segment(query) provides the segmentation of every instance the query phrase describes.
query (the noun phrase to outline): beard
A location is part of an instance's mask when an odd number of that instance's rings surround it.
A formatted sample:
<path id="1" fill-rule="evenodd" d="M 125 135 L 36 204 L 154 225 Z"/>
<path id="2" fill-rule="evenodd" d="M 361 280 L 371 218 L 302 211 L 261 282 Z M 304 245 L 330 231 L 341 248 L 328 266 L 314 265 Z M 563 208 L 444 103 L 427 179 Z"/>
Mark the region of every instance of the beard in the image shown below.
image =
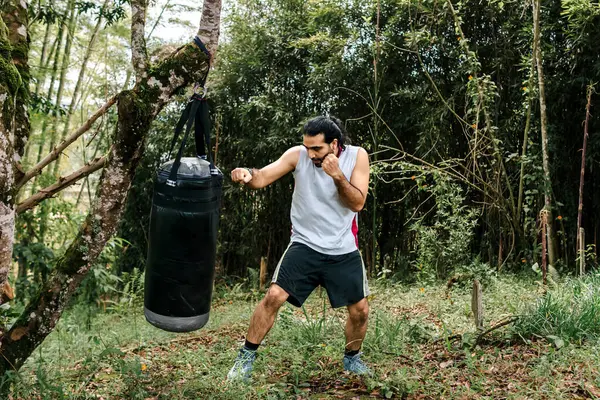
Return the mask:
<path id="1" fill-rule="evenodd" d="M 323 160 L 329 155 L 334 153 L 332 149 L 330 149 L 330 152 L 323 157 L 321 158 L 316 158 L 318 157 L 311 158 L 311 159 L 313 163 L 317 168 L 321 168 Z"/>

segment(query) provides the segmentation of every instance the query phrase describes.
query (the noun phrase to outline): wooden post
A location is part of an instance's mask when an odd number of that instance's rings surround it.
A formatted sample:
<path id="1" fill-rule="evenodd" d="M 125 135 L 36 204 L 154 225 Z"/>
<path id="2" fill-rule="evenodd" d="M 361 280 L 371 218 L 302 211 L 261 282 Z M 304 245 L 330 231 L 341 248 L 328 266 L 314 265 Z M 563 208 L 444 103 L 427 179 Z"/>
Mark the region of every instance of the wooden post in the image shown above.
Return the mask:
<path id="1" fill-rule="evenodd" d="M 482 286 L 478 280 L 474 280 L 472 294 L 472 310 L 475 322 L 476 328 L 477 330 L 483 329 L 483 315 L 482 292 Z"/>
<path id="2" fill-rule="evenodd" d="M 582 277 L 585 273 L 585 260 L 586 256 L 585 251 L 585 232 L 583 227 L 581 227 L 579 233 L 579 273 Z"/>
<path id="3" fill-rule="evenodd" d="M 267 258 L 265 257 L 261 257 L 260 266 L 260 287 L 259 285 L 260 290 L 264 289 L 266 283 L 267 271 Z"/>
<path id="4" fill-rule="evenodd" d="M 499 243 L 498 262 L 498 271 L 500 271 L 502 267 L 503 263 L 503 245 L 502 234 L 500 234 Z"/>
<path id="5" fill-rule="evenodd" d="M 542 269 L 543 285 L 546 286 L 547 284 L 547 236 L 547 222 L 548 211 L 544 209 L 540 212 L 541 222 L 541 228 L 542 250 Z"/>

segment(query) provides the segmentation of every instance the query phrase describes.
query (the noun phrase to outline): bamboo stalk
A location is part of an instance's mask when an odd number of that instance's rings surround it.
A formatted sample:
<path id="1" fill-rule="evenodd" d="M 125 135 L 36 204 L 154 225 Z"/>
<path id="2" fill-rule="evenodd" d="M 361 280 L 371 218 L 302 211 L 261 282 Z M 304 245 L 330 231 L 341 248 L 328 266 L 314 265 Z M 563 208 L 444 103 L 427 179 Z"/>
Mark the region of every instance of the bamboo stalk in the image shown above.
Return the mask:
<path id="1" fill-rule="evenodd" d="M 530 71 L 530 76 L 527 87 L 528 91 L 528 103 L 525 128 L 523 136 L 523 140 L 521 156 L 521 160 L 518 195 L 517 216 L 520 222 L 522 212 L 524 187 L 525 165 L 524 159 L 527 153 L 528 136 L 530 131 L 533 100 L 532 91 L 533 93 L 533 79 L 535 72 L 535 55 L 532 60 L 532 63 Z M 533 53 L 535 54 L 536 49 L 535 48 L 537 42 L 533 41 Z"/>
<path id="2" fill-rule="evenodd" d="M 72 43 L 74 35 L 77 17 L 74 0 L 71 0 L 69 4 L 69 18 L 65 48 L 63 55 L 60 79 L 59 82 L 59 87 L 57 93 L 56 104 L 56 108 L 61 107 L 67 72 L 69 67 Z M 54 148 L 57 141 L 57 136 L 59 121 L 59 117 L 52 120 L 53 126 L 51 132 L 50 149 Z M 56 175 L 58 171 L 58 162 L 54 167 L 53 174 Z"/>
<path id="3" fill-rule="evenodd" d="M 376 162 L 378 157 L 378 149 L 379 119 L 377 116 L 379 113 L 379 86 L 378 65 L 380 54 L 380 20 L 381 8 L 380 1 L 377 0 L 376 40 L 375 43 L 376 47 L 373 61 L 374 71 L 374 78 L 373 82 L 374 86 L 373 107 L 376 111 L 373 124 L 373 162 Z M 378 235 L 376 234 L 377 228 L 377 179 L 373 179 L 372 193 L 373 203 L 373 207 L 371 212 L 372 222 L 372 236 L 371 273 L 374 273 L 377 269 L 376 264 L 377 252 L 377 239 Z"/>
<path id="4" fill-rule="evenodd" d="M 580 173 L 579 196 L 578 208 L 577 227 L 577 232 L 579 233 L 582 228 L 583 197 L 584 180 L 586 160 L 586 155 L 587 143 L 589 135 L 588 132 L 590 112 L 591 102 L 591 98 L 593 90 L 593 86 L 589 85 L 587 89 L 587 95 L 586 116 L 584 126 L 584 130 L 582 150 L 581 167 Z M 580 235 L 578 233 L 577 237 L 577 243 L 576 247 L 580 250 Z"/>
<path id="5" fill-rule="evenodd" d="M 539 99 L 540 105 L 541 134 L 542 138 L 542 155 L 544 179 L 545 207 L 548 213 L 547 217 L 548 221 L 546 228 L 548 232 L 548 259 L 550 264 L 554 266 L 556 259 L 556 247 L 554 241 L 554 235 L 552 223 L 552 191 L 549 160 L 547 122 L 545 91 L 545 84 L 542 57 L 540 45 L 540 18 L 541 0 L 533 0 L 533 12 L 534 30 L 535 54 L 538 76 Z"/>
<path id="6" fill-rule="evenodd" d="M 52 24 L 48 23 L 46 25 L 43 42 L 40 58 L 39 65 L 41 71 L 41 75 L 45 78 L 45 72 L 42 68 L 44 65 L 47 58 L 46 54 L 47 54 L 49 39 Z M 43 79 L 38 79 L 35 86 L 35 94 L 38 95 L 40 89 L 43 84 Z M 50 0 L 49 7 L 52 8 L 53 6 L 53 0 Z M 53 49 L 51 49 L 50 54 L 52 53 Z"/>
<path id="7" fill-rule="evenodd" d="M 159 24 L 164 12 L 167 8 L 168 7 L 171 0 L 167 0 L 163 7 L 162 8 L 160 13 L 152 27 L 150 31 L 147 35 L 146 37 L 146 41 L 148 41 L 152 35 L 155 29 L 158 25 Z"/>
<path id="8" fill-rule="evenodd" d="M 74 89 L 66 116 L 62 132 L 60 136 L 59 142 L 63 142 L 66 137 L 70 126 L 71 119 L 79 93 L 80 93 L 88 63 L 92 53 L 102 22 L 102 11 L 98 17 L 98 18 L 90 39 L 81 65 L 77 81 Z M 53 173 L 56 175 L 59 169 L 61 156 L 60 153 L 54 166 Z M 106 0 L 102 6 L 101 10 L 105 9 L 109 0 Z"/>
<path id="9" fill-rule="evenodd" d="M 47 94 L 48 101 L 51 101 L 54 94 L 54 85 L 58 72 L 58 67 L 60 55 L 60 50 L 62 45 L 62 41 L 64 30 L 64 20 L 60 19 L 59 23 L 52 69 L 50 83 Z M 36 163 L 40 163 L 44 149 L 44 141 L 49 121 L 55 117 L 50 116 L 44 119 L 40 135 L 41 139 L 39 145 Z M 37 180 L 35 178 L 31 190 L 32 195 L 35 193 Z M 17 188 L 21 188 L 22 184 L 17 184 Z"/>

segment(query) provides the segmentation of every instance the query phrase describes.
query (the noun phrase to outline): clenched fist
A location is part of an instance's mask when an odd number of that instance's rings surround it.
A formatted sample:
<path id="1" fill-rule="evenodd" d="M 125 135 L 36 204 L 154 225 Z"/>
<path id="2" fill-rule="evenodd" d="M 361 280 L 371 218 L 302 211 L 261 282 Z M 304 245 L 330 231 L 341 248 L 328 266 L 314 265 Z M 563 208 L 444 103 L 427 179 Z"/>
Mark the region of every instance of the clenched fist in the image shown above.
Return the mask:
<path id="1" fill-rule="evenodd" d="M 339 161 L 337 157 L 332 153 L 330 153 L 323 159 L 321 167 L 326 173 L 334 179 L 342 178 L 343 174 L 339 166 Z"/>
<path id="2" fill-rule="evenodd" d="M 231 180 L 236 183 L 240 183 L 240 184 L 244 185 L 248 183 L 252 180 L 252 175 L 250 171 L 246 168 L 237 168 L 231 171 Z"/>

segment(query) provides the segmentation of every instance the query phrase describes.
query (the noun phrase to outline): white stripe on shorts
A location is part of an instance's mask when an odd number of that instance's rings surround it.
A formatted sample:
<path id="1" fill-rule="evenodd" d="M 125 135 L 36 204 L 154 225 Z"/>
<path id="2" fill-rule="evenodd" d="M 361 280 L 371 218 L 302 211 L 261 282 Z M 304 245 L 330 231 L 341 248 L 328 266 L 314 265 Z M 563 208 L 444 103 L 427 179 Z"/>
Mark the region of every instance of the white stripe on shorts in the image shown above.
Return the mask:
<path id="1" fill-rule="evenodd" d="M 363 289 L 364 297 L 366 297 L 370 295 L 371 294 L 367 279 L 366 271 L 363 258 L 362 259 L 362 254 L 359 252 L 361 260 L 362 265 L 363 279 Z"/>
<path id="2" fill-rule="evenodd" d="M 294 242 L 290 242 L 290 243 L 284 252 L 277 266 L 271 281 L 272 283 L 277 281 L 277 280 L 281 265 L 286 254 L 289 249 L 293 243 Z"/>

